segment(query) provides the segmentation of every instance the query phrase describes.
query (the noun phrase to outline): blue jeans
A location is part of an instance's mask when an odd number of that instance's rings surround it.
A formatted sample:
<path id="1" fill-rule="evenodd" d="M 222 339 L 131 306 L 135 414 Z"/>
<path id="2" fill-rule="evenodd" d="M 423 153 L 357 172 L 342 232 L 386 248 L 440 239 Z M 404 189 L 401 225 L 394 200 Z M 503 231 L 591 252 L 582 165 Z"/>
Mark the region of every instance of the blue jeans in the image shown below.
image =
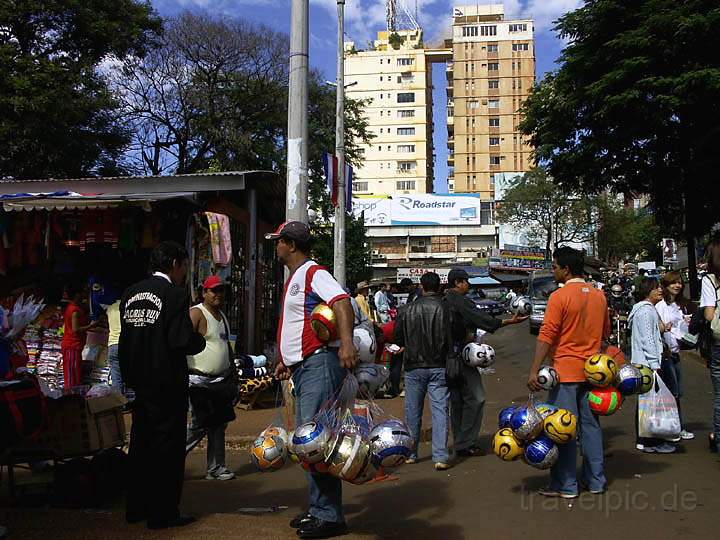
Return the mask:
<path id="1" fill-rule="evenodd" d="M 111 387 L 120 393 L 124 393 L 124 387 L 120 368 L 118 350 L 118 345 L 110 345 L 108 349 L 108 362 L 110 367 L 111 381 Z"/>
<path id="2" fill-rule="evenodd" d="M 311 421 L 324 403 L 331 398 L 342 384 L 347 374 L 347 370 L 341 367 L 336 353 L 332 351 L 326 351 L 307 357 L 293 373 L 292 378 L 294 386 L 297 425 Z M 309 512 L 313 517 L 330 522 L 344 522 L 342 506 L 342 480 L 329 475 L 316 475 L 308 473 L 307 477 L 309 486 Z"/>
<path id="3" fill-rule="evenodd" d="M 682 384 L 683 380 L 679 353 L 674 353 L 667 357 L 663 357 L 661 364 L 661 378 L 676 399 L 676 401 L 681 422 L 682 422 L 682 416 L 680 403 L 680 399 L 683 394 L 683 388 Z"/>
<path id="4" fill-rule="evenodd" d="M 720 343 L 715 343 L 712 348 L 711 360 L 709 364 L 710 373 L 714 392 L 714 408 L 713 427 L 717 442 L 720 441 Z"/>
<path id="5" fill-rule="evenodd" d="M 417 459 L 417 451 L 420 440 L 424 403 L 426 395 L 429 395 L 432 418 L 432 458 L 434 463 L 447 463 L 449 459 L 448 441 L 449 431 L 449 391 L 445 378 L 445 368 L 417 368 L 405 372 L 405 411 L 406 421 L 414 440 L 414 449 L 411 457 Z"/>
<path id="6" fill-rule="evenodd" d="M 584 383 L 561 383 L 551 390 L 549 396 L 549 402 L 555 406 L 569 410 L 578 417 L 578 439 L 581 439 L 581 450 L 584 458 L 583 463 L 582 476 L 583 482 L 589 490 L 604 490 L 607 486 L 607 481 L 604 470 L 603 439 L 602 430 L 596 415 L 591 411 L 588 400 L 588 393 L 591 387 Z M 577 459 L 577 439 L 573 440 L 565 445 L 558 445 L 559 451 L 559 458 L 556 464 L 552 467 L 550 489 L 570 494 L 577 494 L 579 490 L 576 465 Z"/>

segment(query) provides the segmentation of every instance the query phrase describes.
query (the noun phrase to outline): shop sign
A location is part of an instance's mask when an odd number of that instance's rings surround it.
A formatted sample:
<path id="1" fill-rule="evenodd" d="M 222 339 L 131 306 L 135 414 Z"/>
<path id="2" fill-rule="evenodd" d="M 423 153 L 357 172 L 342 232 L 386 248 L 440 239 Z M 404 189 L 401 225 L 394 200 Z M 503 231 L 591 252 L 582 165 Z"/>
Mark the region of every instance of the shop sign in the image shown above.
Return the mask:
<path id="1" fill-rule="evenodd" d="M 438 274 L 442 283 L 446 283 L 450 269 L 436 268 L 398 268 L 396 278 L 398 283 L 405 278 L 409 278 L 415 283 L 420 283 L 421 276 L 429 272 L 434 272 Z"/>
<path id="2" fill-rule="evenodd" d="M 543 269 L 545 266 L 545 259 L 543 251 L 521 250 L 494 250 L 493 255 L 490 259 L 489 263 L 491 267 L 502 268 L 535 269 Z"/>

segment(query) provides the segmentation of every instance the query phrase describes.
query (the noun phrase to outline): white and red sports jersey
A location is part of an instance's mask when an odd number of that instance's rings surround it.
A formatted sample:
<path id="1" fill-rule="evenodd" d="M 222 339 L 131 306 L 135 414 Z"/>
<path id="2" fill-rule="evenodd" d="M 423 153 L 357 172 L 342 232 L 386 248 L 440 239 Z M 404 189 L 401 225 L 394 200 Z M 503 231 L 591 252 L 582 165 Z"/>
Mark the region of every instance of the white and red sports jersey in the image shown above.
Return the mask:
<path id="1" fill-rule="evenodd" d="M 331 306 L 336 302 L 349 296 L 326 269 L 309 259 L 293 273 L 285 284 L 283 303 L 278 331 L 278 337 L 280 360 L 288 367 L 299 363 L 311 353 L 325 345 L 316 335 L 311 327 L 311 315 L 314 308 L 323 302 Z"/>

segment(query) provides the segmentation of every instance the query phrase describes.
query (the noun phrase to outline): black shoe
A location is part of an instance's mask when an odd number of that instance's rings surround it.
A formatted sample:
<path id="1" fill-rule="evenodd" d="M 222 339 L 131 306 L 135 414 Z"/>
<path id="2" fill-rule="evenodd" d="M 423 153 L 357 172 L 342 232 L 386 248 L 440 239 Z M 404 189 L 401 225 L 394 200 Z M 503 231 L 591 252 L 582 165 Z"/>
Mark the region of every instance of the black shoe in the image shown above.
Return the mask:
<path id="1" fill-rule="evenodd" d="M 197 519 L 191 516 L 183 516 L 181 515 L 174 518 L 157 520 L 157 519 L 148 520 L 147 527 L 149 529 L 162 529 L 182 527 L 195 523 Z"/>
<path id="2" fill-rule="evenodd" d="M 345 522 L 329 522 L 313 517 L 303 523 L 301 528 L 297 530 L 297 535 L 301 538 L 319 539 L 330 538 L 347 534 L 347 526 Z"/>
<path id="3" fill-rule="evenodd" d="M 719 452 L 717 437 L 716 439 L 715 433 L 710 433 L 709 436 L 709 446 L 710 452 L 717 453 Z"/>
<path id="4" fill-rule="evenodd" d="M 299 515 L 292 519 L 289 524 L 290 527 L 296 529 L 300 529 L 305 522 L 309 521 L 312 517 L 308 511 L 304 513 Z"/>
<path id="5" fill-rule="evenodd" d="M 485 451 L 478 447 L 471 447 L 466 449 L 456 451 L 456 455 L 460 457 L 468 457 L 481 456 L 485 455 Z"/>

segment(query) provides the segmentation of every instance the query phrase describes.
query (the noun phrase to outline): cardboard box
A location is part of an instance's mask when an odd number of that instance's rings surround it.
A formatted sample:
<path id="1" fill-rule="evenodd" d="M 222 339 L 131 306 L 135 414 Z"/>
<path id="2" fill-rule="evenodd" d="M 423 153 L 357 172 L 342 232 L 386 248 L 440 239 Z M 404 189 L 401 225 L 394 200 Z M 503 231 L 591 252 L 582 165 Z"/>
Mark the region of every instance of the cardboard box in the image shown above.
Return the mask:
<path id="1" fill-rule="evenodd" d="M 22 446 L 29 449 L 43 449 L 50 450 L 60 457 L 85 455 L 100 450 L 124 445 L 126 432 L 122 409 L 126 401 L 123 395 L 114 393 L 108 396 L 86 399 L 81 396 L 64 396 L 56 400 L 48 399 L 49 428 L 32 442 Z"/>

